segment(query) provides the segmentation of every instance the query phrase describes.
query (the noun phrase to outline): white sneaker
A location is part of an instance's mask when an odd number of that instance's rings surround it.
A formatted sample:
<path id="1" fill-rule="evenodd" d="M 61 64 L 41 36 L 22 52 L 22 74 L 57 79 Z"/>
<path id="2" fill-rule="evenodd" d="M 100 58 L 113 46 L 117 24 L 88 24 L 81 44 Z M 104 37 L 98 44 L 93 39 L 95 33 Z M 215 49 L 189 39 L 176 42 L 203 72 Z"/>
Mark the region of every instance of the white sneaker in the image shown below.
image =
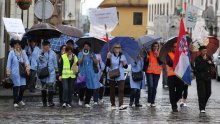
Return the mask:
<path id="1" fill-rule="evenodd" d="M 78 105 L 81 106 L 83 105 L 83 102 L 80 100 L 79 99 Z"/>
<path id="2" fill-rule="evenodd" d="M 22 101 L 21 100 L 18 104 L 22 106 L 25 106 L 25 103 Z"/>
<path id="3" fill-rule="evenodd" d="M 85 104 L 86 109 L 87 108 L 91 108 L 92 107 L 88 104 Z"/>
<path id="4" fill-rule="evenodd" d="M 204 110 L 199 111 L 202 113 L 203 113 L 207 112 Z"/>
<path id="5" fill-rule="evenodd" d="M 99 103 L 103 104 L 104 102 L 104 100 L 102 99 L 100 99 Z"/>
<path id="6" fill-rule="evenodd" d="M 72 106 L 69 104 L 67 104 L 67 107 L 71 108 Z"/>
<path id="7" fill-rule="evenodd" d="M 98 102 L 94 102 L 94 105 L 98 105 Z"/>
<path id="8" fill-rule="evenodd" d="M 116 106 L 111 106 L 111 110 L 116 110 Z"/>
<path id="9" fill-rule="evenodd" d="M 66 107 L 66 103 L 63 103 L 62 107 L 65 108 Z"/>
<path id="10" fill-rule="evenodd" d="M 185 103 L 182 105 L 185 107 L 187 107 L 187 104 Z"/>
<path id="11" fill-rule="evenodd" d="M 151 104 L 151 107 L 156 107 L 156 104 Z"/>
<path id="12" fill-rule="evenodd" d="M 151 105 L 151 103 L 147 103 L 147 106 L 150 107 Z"/>
<path id="13" fill-rule="evenodd" d="M 14 105 L 15 108 L 18 108 L 19 106 L 16 102 Z"/>
<path id="14" fill-rule="evenodd" d="M 123 110 L 127 109 L 127 106 L 123 105 L 122 104 L 119 108 L 119 110 Z"/>

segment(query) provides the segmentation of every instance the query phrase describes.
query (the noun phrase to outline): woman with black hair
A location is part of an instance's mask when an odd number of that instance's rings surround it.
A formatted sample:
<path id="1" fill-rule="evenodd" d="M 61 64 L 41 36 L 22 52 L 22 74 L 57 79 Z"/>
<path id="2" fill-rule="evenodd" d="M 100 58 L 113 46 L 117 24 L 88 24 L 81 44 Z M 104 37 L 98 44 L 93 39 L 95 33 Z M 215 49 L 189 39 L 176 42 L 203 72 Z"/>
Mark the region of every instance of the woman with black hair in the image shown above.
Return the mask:
<path id="1" fill-rule="evenodd" d="M 21 46 L 21 42 L 18 40 L 11 39 L 11 44 L 12 49 L 9 53 L 7 62 L 6 73 L 7 77 L 11 77 L 10 78 L 14 84 L 13 89 L 14 107 L 24 106 L 26 104 L 22 101 L 23 97 L 23 94 L 25 90 L 26 84 L 26 76 L 28 76 L 30 72 L 30 68 L 28 58 L 25 51 L 22 50 Z M 23 69 L 23 73 L 22 71 Z"/>
<path id="2" fill-rule="evenodd" d="M 98 66 L 98 60 L 97 60 L 95 55 L 91 50 L 91 44 L 89 42 L 85 42 L 83 46 L 83 48 L 82 53 L 81 51 L 78 55 L 79 62 L 78 60 L 79 70 L 80 75 L 85 77 L 86 86 L 85 103 L 85 107 L 89 108 L 90 107 L 90 101 L 93 94 L 93 90 L 100 88 L 99 78 L 97 70 L 98 70 L 97 64 Z M 80 96 L 80 100 L 79 102 L 80 106 L 82 104 L 81 101 L 82 101 L 84 96 L 82 91 L 79 95 Z"/>

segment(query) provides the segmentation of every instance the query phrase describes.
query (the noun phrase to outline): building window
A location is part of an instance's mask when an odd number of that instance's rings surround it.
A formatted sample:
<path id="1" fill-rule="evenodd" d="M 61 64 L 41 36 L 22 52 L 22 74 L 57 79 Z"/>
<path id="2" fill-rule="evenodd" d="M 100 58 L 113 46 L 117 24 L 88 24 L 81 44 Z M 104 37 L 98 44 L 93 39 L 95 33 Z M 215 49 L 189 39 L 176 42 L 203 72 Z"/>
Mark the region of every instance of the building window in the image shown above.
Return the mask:
<path id="1" fill-rule="evenodd" d="M 201 5 L 205 4 L 204 3 L 204 0 L 201 0 Z"/>
<path id="2" fill-rule="evenodd" d="M 151 5 L 149 5 L 149 13 L 148 11 L 149 15 L 148 13 L 149 17 L 148 16 L 149 19 L 147 20 L 151 21 Z"/>
<path id="3" fill-rule="evenodd" d="M 142 25 L 142 23 L 143 13 L 141 12 L 134 12 L 133 15 L 133 24 L 136 25 Z"/>
<path id="4" fill-rule="evenodd" d="M 210 0 L 210 4 L 213 4 L 213 0 Z"/>
<path id="5" fill-rule="evenodd" d="M 169 3 L 167 3 L 167 10 L 166 15 L 169 15 Z"/>
<path id="6" fill-rule="evenodd" d="M 158 3 L 157 8 L 157 15 L 160 15 L 160 5 Z"/>
<path id="7" fill-rule="evenodd" d="M 119 12 L 117 12 L 118 22 L 118 26 L 119 24 Z"/>
<path id="8" fill-rule="evenodd" d="M 165 6 L 165 2 L 163 5 L 163 15 L 165 15 L 165 9 L 166 11 Z"/>
<path id="9" fill-rule="evenodd" d="M 154 18 L 154 6 L 152 4 L 151 9 L 152 9 L 151 14 L 152 12 L 151 17 L 152 15 L 151 19 L 153 22 Z"/>

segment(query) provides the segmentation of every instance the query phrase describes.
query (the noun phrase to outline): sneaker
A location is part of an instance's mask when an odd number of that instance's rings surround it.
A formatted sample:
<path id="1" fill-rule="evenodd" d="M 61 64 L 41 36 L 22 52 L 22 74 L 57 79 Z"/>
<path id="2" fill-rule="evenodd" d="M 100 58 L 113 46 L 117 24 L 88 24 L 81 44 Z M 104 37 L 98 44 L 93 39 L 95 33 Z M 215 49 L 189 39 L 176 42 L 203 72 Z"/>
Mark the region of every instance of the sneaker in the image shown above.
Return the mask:
<path id="1" fill-rule="evenodd" d="M 199 111 L 202 113 L 203 113 L 207 112 L 204 110 Z"/>
<path id="2" fill-rule="evenodd" d="M 152 104 L 149 106 L 153 107 L 156 107 L 156 104 Z"/>
<path id="3" fill-rule="evenodd" d="M 136 104 L 135 107 L 142 107 L 142 105 L 140 104 Z"/>
<path id="4" fill-rule="evenodd" d="M 67 104 L 67 107 L 69 108 L 73 107 L 69 104 Z"/>
<path id="5" fill-rule="evenodd" d="M 18 104 L 22 106 L 25 106 L 25 103 L 22 101 L 21 100 Z"/>
<path id="6" fill-rule="evenodd" d="M 88 104 L 85 104 L 86 109 L 87 108 L 91 108 L 92 107 Z"/>
<path id="7" fill-rule="evenodd" d="M 49 106 L 50 107 L 54 107 L 56 105 L 53 103 L 49 103 L 48 107 Z"/>
<path id="8" fill-rule="evenodd" d="M 116 106 L 111 106 L 111 110 L 116 110 Z"/>
<path id="9" fill-rule="evenodd" d="M 180 102 L 180 107 L 183 107 L 184 105 L 184 103 L 182 102 Z"/>
<path id="10" fill-rule="evenodd" d="M 164 88 L 168 88 L 168 85 L 164 85 Z"/>
<path id="11" fill-rule="evenodd" d="M 121 105 L 119 108 L 119 110 L 123 110 L 127 109 L 127 106 Z"/>
<path id="12" fill-rule="evenodd" d="M 184 102 L 183 107 L 187 107 L 187 104 L 185 103 Z"/>
<path id="13" fill-rule="evenodd" d="M 148 105 L 150 108 L 151 104 L 152 103 L 147 103 L 147 107 Z"/>
<path id="14" fill-rule="evenodd" d="M 83 105 L 83 101 L 79 100 L 78 105 L 81 106 Z"/>
<path id="15" fill-rule="evenodd" d="M 103 98 L 102 100 L 101 98 L 99 101 L 100 104 L 103 104 L 104 102 Z"/>
<path id="16" fill-rule="evenodd" d="M 66 107 L 66 103 L 63 103 L 62 107 L 65 108 Z"/>
<path id="17" fill-rule="evenodd" d="M 94 105 L 98 105 L 98 102 L 94 102 Z"/>
<path id="18" fill-rule="evenodd" d="M 16 103 L 14 103 L 14 108 L 18 108 L 20 106 Z"/>

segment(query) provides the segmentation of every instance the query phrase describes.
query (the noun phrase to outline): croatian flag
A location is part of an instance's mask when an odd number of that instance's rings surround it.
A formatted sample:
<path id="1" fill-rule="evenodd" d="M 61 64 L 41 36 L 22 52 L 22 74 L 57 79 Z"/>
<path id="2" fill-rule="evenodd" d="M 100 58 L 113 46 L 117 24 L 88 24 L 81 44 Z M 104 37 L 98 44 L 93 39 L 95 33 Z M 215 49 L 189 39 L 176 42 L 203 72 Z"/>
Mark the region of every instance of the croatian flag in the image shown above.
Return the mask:
<path id="1" fill-rule="evenodd" d="M 186 33 L 184 24 L 183 19 L 181 19 L 180 24 L 179 34 L 178 38 L 177 45 L 175 52 L 175 57 L 173 67 L 174 67 L 174 71 L 178 77 L 182 79 L 186 84 L 191 85 L 191 73 L 190 60 L 190 56 L 189 49 L 186 38 Z"/>

